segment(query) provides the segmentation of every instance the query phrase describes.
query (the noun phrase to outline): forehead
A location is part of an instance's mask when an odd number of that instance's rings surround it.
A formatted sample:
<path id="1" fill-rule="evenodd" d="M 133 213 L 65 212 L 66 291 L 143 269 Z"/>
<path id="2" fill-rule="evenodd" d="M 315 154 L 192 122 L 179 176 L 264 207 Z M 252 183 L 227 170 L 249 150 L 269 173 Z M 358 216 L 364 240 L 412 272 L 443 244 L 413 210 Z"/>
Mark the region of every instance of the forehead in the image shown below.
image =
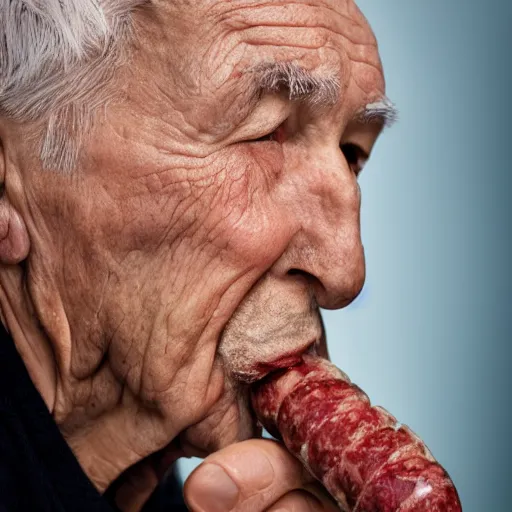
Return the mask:
<path id="1" fill-rule="evenodd" d="M 152 15 L 145 27 L 152 58 L 159 60 L 158 69 L 170 69 L 175 65 L 179 66 L 181 87 L 175 83 L 174 94 L 181 90 L 184 96 L 233 95 L 233 83 L 237 81 L 249 87 L 250 70 L 273 63 L 292 63 L 321 77 L 333 77 L 338 81 L 342 95 L 350 88 L 350 93 L 344 95 L 360 105 L 370 103 L 383 95 L 385 89 L 381 63 L 374 34 L 365 18 L 352 0 L 308 0 L 300 1 L 272 0 L 202 0 L 193 2 L 157 0 L 152 3 Z"/>

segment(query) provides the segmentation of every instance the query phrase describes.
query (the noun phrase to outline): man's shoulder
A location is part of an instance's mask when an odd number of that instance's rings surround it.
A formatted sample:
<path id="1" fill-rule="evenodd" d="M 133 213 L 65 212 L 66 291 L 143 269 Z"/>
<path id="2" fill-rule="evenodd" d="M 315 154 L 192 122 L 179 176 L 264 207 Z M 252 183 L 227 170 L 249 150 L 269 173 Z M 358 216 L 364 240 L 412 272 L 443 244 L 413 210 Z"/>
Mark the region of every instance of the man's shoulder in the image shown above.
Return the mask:
<path id="1" fill-rule="evenodd" d="M 34 469 L 31 463 L 31 458 L 27 456 L 27 448 L 22 440 L 24 435 L 23 426 L 14 413 L 5 407 L 5 404 L 0 403 L 0 512 L 7 511 L 21 511 L 27 504 L 27 498 L 26 494 L 30 491 L 32 474 L 30 474 Z"/>
<path id="2" fill-rule="evenodd" d="M 113 510 L 97 492 L 82 471 L 40 396 L 32 383 L 10 337 L 0 334 L 0 511 L 17 512 L 30 512 L 99 511 L 105 512 Z"/>

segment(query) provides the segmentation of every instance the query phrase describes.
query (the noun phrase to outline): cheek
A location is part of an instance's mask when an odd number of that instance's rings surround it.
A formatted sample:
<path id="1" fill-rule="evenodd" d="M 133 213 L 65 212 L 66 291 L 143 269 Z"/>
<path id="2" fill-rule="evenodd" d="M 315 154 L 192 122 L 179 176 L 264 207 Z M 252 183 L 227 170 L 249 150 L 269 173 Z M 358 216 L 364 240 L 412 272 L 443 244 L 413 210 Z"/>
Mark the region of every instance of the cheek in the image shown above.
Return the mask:
<path id="1" fill-rule="evenodd" d="M 169 270 L 172 265 L 176 273 L 193 268 L 195 274 L 224 269 L 240 271 L 249 268 L 267 269 L 281 254 L 293 233 L 293 227 L 283 208 L 274 198 L 274 189 L 281 171 L 283 156 L 278 144 L 270 142 L 261 144 L 233 146 L 220 153 L 201 168 L 170 170 L 140 180 L 123 189 L 123 197 L 111 202 L 111 212 L 101 216 L 107 221 L 101 224 L 102 238 L 110 242 L 112 253 L 135 253 L 154 263 L 158 261 Z"/>
<path id="2" fill-rule="evenodd" d="M 208 216 L 204 224 L 212 229 L 207 230 L 208 241 L 221 248 L 223 258 L 242 266 L 266 269 L 282 254 L 295 230 L 291 217 L 286 212 L 284 205 L 275 200 L 275 188 L 282 169 L 282 152 L 275 149 L 276 143 L 264 143 L 255 147 L 248 145 L 237 148 L 227 161 L 224 182 L 217 196 L 218 200 L 210 204 Z"/>
<path id="3" fill-rule="evenodd" d="M 241 150 L 245 156 L 253 162 L 258 174 L 257 178 L 265 181 L 270 191 L 280 179 L 284 168 L 284 154 L 282 144 L 283 140 L 279 141 L 275 140 L 273 141 L 267 141 L 263 142 L 246 144 Z M 273 137 L 277 137 L 276 133 Z"/>

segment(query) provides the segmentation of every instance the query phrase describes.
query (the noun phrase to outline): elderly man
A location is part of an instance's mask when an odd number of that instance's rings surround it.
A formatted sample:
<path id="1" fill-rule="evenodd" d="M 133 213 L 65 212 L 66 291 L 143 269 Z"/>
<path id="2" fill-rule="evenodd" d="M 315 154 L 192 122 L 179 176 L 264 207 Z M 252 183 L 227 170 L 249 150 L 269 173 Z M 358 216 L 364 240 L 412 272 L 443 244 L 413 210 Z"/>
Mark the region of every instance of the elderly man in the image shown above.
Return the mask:
<path id="1" fill-rule="evenodd" d="M 364 261 L 359 229 L 360 191 L 356 180 L 379 134 L 394 112 L 384 95 L 384 81 L 375 39 L 366 21 L 352 0 L 268 1 L 238 0 L 1 0 L 0 5 L 0 203 L 1 319 L 5 328 L 0 349 L 0 511 L 140 510 L 172 463 L 181 456 L 209 456 L 184 486 L 187 505 L 193 511 L 332 510 L 337 509 L 281 444 L 261 438 L 247 399 L 247 383 L 277 359 L 311 350 L 323 350 L 323 330 L 319 308 L 342 308 L 356 297 L 364 282 Z"/>

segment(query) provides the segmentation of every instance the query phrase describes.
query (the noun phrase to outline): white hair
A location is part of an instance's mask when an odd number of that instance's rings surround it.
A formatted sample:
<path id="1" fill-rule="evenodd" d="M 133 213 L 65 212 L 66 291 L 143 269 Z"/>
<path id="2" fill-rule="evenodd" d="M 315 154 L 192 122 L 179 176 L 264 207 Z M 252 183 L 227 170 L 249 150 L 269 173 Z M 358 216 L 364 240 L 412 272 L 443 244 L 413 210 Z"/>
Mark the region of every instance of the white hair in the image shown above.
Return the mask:
<path id="1" fill-rule="evenodd" d="M 251 70 L 258 78 L 258 84 L 261 89 L 272 92 L 277 92 L 284 88 L 288 90 L 288 95 L 290 100 L 308 100 L 311 105 L 319 107 L 324 106 L 331 106 L 335 104 L 340 94 L 340 85 L 338 80 L 334 74 L 328 74 L 324 76 L 314 74 L 298 65 L 291 62 L 273 62 L 262 64 Z"/>
<path id="2" fill-rule="evenodd" d="M 75 166 L 81 142 L 81 133 L 85 133 L 95 110 L 109 100 L 115 92 L 107 86 L 126 56 L 125 48 L 130 31 L 133 10 L 147 0 L 0 0 L 0 115 L 19 123 L 28 122 L 42 122 L 44 127 L 41 139 L 41 158 L 43 167 L 70 170 Z"/>

